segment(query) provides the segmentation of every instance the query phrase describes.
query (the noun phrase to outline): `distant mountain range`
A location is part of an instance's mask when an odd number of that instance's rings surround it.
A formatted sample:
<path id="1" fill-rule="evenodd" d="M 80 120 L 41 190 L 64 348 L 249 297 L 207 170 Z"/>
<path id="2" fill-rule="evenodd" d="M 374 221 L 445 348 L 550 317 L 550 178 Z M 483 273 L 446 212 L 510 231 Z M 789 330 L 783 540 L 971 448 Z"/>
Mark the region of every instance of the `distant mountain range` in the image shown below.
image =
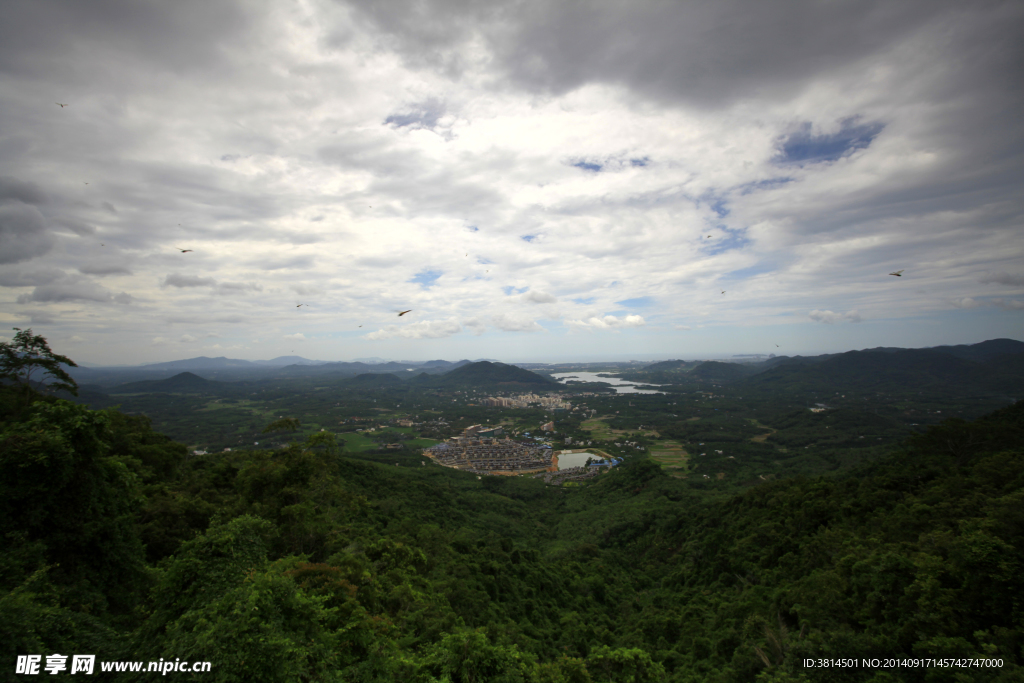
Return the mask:
<path id="1" fill-rule="evenodd" d="M 341 386 L 349 386 L 353 388 L 376 388 L 402 385 L 410 382 L 420 387 L 454 388 L 485 387 L 483 388 L 535 390 L 558 388 L 558 384 L 542 376 L 514 366 L 489 361 L 449 363 L 440 360 L 450 366 L 444 374 L 432 374 L 422 371 L 414 375 L 412 368 L 404 368 L 404 372 L 363 372 L 350 377 L 341 377 Z M 200 394 L 234 395 L 248 390 L 249 383 L 210 380 L 186 371 L 165 379 L 133 381 L 106 388 L 95 385 L 85 385 L 92 393 L 123 394 L 150 393 Z M 400 366 L 396 363 L 386 363 L 375 367 Z M 344 364 L 349 366 L 363 364 Z"/>
<path id="2" fill-rule="evenodd" d="M 627 379 L 655 384 L 725 383 L 746 385 L 753 391 L 826 394 L 837 389 L 893 392 L 944 391 L 994 393 L 1024 397 L 1024 342 L 1008 339 L 995 339 L 971 345 L 941 346 L 923 349 L 878 348 L 807 357 L 780 356 L 753 363 L 672 360 L 657 362 L 622 374 Z M 130 368 L 68 368 L 73 378 L 92 389 L 115 386 L 109 393 L 162 392 L 178 393 L 220 391 L 227 388 L 216 385 L 242 381 L 309 377 L 360 378 L 353 384 L 393 383 L 381 375 L 393 376 L 397 382 L 414 381 L 417 385 L 444 388 L 463 386 L 517 389 L 543 389 L 560 385 L 525 368 L 489 360 L 452 362 L 440 359 L 421 362 L 331 362 L 312 360 L 297 356 L 284 356 L 264 361 L 201 357 Z"/>
<path id="3" fill-rule="evenodd" d="M 806 393 L 827 394 L 841 391 L 882 392 L 892 394 L 915 392 L 994 393 L 1017 397 L 1024 395 L 1024 342 L 1007 339 L 995 339 L 972 345 L 944 346 L 922 349 L 878 348 L 809 357 L 792 357 L 780 356 L 756 363 L 690 362 L 678 360 L 659 362 L 625 374 L 626 379 L 666 384 L 700 382 L 732 384 L 754 391 L 782 393 Z"/>

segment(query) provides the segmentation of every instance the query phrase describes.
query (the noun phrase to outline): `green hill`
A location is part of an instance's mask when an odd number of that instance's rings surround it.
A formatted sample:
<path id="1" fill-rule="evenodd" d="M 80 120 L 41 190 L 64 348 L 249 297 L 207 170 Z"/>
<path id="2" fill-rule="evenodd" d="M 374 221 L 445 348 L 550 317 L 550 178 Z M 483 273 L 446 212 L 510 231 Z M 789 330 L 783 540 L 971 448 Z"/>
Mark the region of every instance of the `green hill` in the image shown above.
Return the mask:
<path id="1" fill-rule="evenodd" d="M 971 345 L 941 346 L 930 349 L 952 355 L 969 360 L 980 361 L 987 361 L 995 359 L 1001 356 L 1015 355 L 1024 353 L 1024 342 L 1003 338 L 986 341 Z"/>
<path id="2" fill-rule="evenodd" d="M 475 387 L 486 387 L 556 389 L 560 386 L 558 383 L 530 371 L 515 366 L 497 362 L 482 361 L 461 366 L 437 378 L 434 385 L 447 388 L 460 386 Z"/>
<path id="3" fill-rule="evenodd" d="M 914 349 L 890 352 L 870 351 L 853 351 L 837 355 L 817 363 L 784 363 L 747 379 L 744 384 L 754 390 L 790 393 L 797 392 L 832 393 L 838 390 L 849 392 L 877 391 L 896 395 L 922 391 L 960 393 L 1006 391 L 1024 384 L 1024 363 L 1015 356 L 993 359 L 983 364 L 943 352 L 929 349 Z"/>
<path id="4" fill-rule="evenodd" d="M 385 373 L 364 373 L 343 381 L 340 385 L 351 387 L 383 387 L 400 386 L 403 384 L 403 380 L 393 374 Z"/>
<path id="5" fill-rule="evenodd" d="M 641 372 L 670 372 L 675 371 L 679 372 L 687 370 L 693 366 L 693 362 L 688 362 L 684 360 L 668 360 L 651 364 L 643 367 Z"/>
<path id="6" fill-rule="evenodd" d="M 695 367 L 688 375 L 688 379 L 692 381 L 707 381 L 734 382 L 757 373 L 761 369 L 751 364 L 732 363 L 713 361 L 706 361 Z"/>
<path id="7" fill-rule="evenodd" d="M 163 380 L 149 380 L 127 383 L 105 390 L 109 394 L 142 393 L 214 393 L 227 386 L 227 383 L 204 379 L 190 372 L 183 372 Z"/>

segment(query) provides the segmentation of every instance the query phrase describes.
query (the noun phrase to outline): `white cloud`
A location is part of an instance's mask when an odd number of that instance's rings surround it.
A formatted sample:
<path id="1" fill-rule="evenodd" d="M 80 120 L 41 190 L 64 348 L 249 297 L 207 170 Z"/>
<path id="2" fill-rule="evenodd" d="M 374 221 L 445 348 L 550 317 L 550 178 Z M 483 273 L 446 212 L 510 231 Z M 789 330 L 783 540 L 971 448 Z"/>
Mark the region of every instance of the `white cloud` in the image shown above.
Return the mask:
<path id="1" fill-rule="evenodd" d="M 550 303 L 557 303 L 557 298 L 551 294 L 545 293 L 539 291 L 533 290 L 522 295 L 522 300 L 526 302 L 541 304 Z"/>
<path id="2" fill-rule="evenodd" d="M 508 314 L 499 314 L 491 317 L 491 323 L 499 329 L 508 332 L 539 332 L 544 331 L 544 328 L 536 322 L 526 318 L 518 317 Z"/>
<path id="3" fill-rule="evenodd" d="M 469 318 L 462 321 L 462 326 L 470 331 L 475 335 L 478 336 L 484 333 L 487 327 L 484 322 L 477 318 Z"/>
<path id="4" fill-rule="evenodd" d="M 403 326 L 395 325 L 389 325 L 377 331 L 364 335 L 365 340 L 380 340 L 393 338 L 426 339 L 445 338 L 461 332 L 461 325 L 453 319 L 448 320 L 420 321 Z"/>
<path id="5" fill-rule="evenodd" d="M 616 330 L 629 327 L 638 327 L 643 326 L 647 323 L 641 315 L 627 315 L 621 318 L 611 315 L 606 315 L 602 317 L 593 316 L 588 318 L 567 321 L 568 325 L 575 329 L 592 330 Z"/>
<path id="6" fill-rule="evenodd" d="M 214 287 L 217 283 L 213 278 L 178 274 L 168 274 L 161 285 L 165 287 L 170 286 L 179 288 L 200 287 Z"/>
<path id="7" fill-rule="evenodd" d="M 295 333 L 290 335 L 286 335 L 282 338 L 294 341 L 307 341 L 307 337 L 301 333 Z"/>
<path id="8" fill-rule="evenodd" d="M 1018 300 L 1008 300 L 1000 298 L 990 300 L 991 305 L 1007 310 L 1024 310 L 1024 301 Z"/>
<path id="9" fill-rule="evenodd" d="M 982 304 L 973 298 L 967 297 L 954 299 L 949 299 L 947 303 L 956 308 L 966 309 L 975 308 L 981 306 Z"/>
<path id="10" fill-rule="evenodd" d="M 856 310 L 851 310 L 844 314 L 838 313 L 828 310 L 816 310 L 810 311 L 809 316 L 813 321 L 821 323 L 830 324 L 843 321 L 858 323 L 862 321 L 860 313 Z"/>
<path id="11" fill-rule="evenodd" d="M 198 340 L 197 338 L 188 334 L 180 336 L 179 341 L 183 343 L 190 343 Z"/>
<path id="12" fill-rule="evenodd" d="M 748 330 L 793 324 L 811 348 L 825 348 L 840 336 L 791 314 L 830 305 L 843 311 L 815 310 L 818 322 L 856 321 L 861 308 L 897 321 L 940 307 L 936 326 L 862 326 L 863 346 L 951 342 L 969 332 L 952 302 L 973 295 L 991 336 L 1018 336 L 1014 311 L 1023 284 L 1021 227 L 1024 130 L 1019 120 L 1024 94 L 1016 80 L 1021 3 L 879 2 L 874 13 L 847 3 L 818 3 L 809 15 L 799 4 L 765 0 L 735 23 L 736 0 L 581 4 L 528 0 L 490 4 L 427 0 L 254 5 L 250 3 L 155 3 L 90 22 L 74 2 L 13 3 L 3 17 L 19 39 L 0 41 L 0 119 L 19 139 L 0 156 L 0 284 L 26 290 L 0 290 L 0 319 L 25 320 L 27 307 L 81 300 L 87 310 L 59 317 L 60 333 L 94 340 L 81 352 L 114 363 L 147 360 L 132 336 L 142 328 L 170 339 L 230 328 L 232 341 L 265 336 L 268 350 L 299 323 L 328 360 L 374 354 L 363 332 L 399 341 L 392 355 L 418 353 L 418 340 L 473 333 L 429 353 L 490 357 L 570 356 L 581 351 L 574 330 L 633 330 L 628 346 L 611 334 L 587 343 L 595 354 L 674 351 L 681 323 L 706 322 L 696 353 L 724 352 Z M 70 105 L 41 108 L 36 93 L 66 92 Z M 568 322 L 543 335 L 517 334 L 554 318 Z M 91 65 L 70 84 L 66 75 L 84 53 Z"/>

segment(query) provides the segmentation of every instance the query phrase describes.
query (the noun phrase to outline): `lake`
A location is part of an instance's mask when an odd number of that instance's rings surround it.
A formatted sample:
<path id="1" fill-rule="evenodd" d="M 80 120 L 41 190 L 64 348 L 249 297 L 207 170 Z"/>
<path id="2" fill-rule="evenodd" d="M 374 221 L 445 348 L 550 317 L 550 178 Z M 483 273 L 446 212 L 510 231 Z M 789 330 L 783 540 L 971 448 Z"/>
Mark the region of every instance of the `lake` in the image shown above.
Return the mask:
<path id="1" fill-rule="evenodd" d="M 616 377 L 608 376 L 599 376 L 599 373 L 587 372 L 571 372 L 569 373 L 552 373 L 551 376 L 561 383 L 565 383 L 567 379 L 574 379 L 584 382 L 602 382 L 611 385 L 617 393 L 628 394 L 663 394 L 664 392 L 636 388 L 636 383 Z"/>

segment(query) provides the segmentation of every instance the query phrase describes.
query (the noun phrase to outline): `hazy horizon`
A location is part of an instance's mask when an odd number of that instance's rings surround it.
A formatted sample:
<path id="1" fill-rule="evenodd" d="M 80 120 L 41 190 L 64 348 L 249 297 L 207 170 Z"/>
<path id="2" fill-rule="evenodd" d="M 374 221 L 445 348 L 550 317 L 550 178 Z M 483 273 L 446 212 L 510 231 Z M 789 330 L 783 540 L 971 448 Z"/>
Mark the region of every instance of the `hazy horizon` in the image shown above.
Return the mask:
<path id="1" fill-rule="evenodd" d="M 399 363 L 424 363 L 436 360 L 445 360 L 453 363 L 463 360 L 478 362 L 482 360 L 495 361 L 508 364 L 528 363 L 543 363 L 554 364 L 575 363 L 626 362 L 633 360 L 646 363 L 667 360 L 731 360 L 739 362 L 745 357 L 761 356 L 767 358 L 772 355 L 779 356 L 813 356 L 864 350 L 878 347 L 865 347 L 826 351 L 815 351 L 804 353 L 780 353 L 781 349 L 776 349 L 775 354 L 755 352 L 728 354 L 724 353 L 700 354 L 695 353 L 670 356 L 644 355 L 607 355 L 589 356 L 585 355 L 554 357 L 544 360 L 519 358 L 507 359 L 457 357 L 434 357 L 418 359 L 400 358 L 378 358 L 374 360 L 363 358 L 337 358 L 333 359 L 313 358 L 291 354 L 269 358 L 241 358 L 236 356 L 224 355 L 211 356 L 203 355 L 130 364 L 118 364 L 106 365 L 85 361 L 82 367 L 136 367 L 161 363 L 186 361 L 196 358 L 223 358 L 253 362 L 263 362 L 294 355 L 304 360 L 328 363 L 343 362 L 363 362 L 368 364 Z M 937 344 L 924 347 L 904 347 L 908 348 L 930 348 L 934 346 L 947 346 L 947 344 Z"/>
<path id="2" fill-rule="evenodd" d="M 117 1 L 16 0 L 5 4 L 0 54 L 0 340 L 12 339 L 11 327 L 31 328 L 61 354 L 96 365 L 143 364 L 196 357 L 345 359 L 370 356 L 431 359 L 500 358 L 520 362 L 729 358 L 737 354 L 813 355 L 884 346 L 916 348 L 1019 337 L 1024 325 L 1024 196 L 1023 7 L 1020 3 L 734 2 L 571 4 L 536 1 L 467 5 L 443 0 L 162 3 L 125 7 Z"/>

